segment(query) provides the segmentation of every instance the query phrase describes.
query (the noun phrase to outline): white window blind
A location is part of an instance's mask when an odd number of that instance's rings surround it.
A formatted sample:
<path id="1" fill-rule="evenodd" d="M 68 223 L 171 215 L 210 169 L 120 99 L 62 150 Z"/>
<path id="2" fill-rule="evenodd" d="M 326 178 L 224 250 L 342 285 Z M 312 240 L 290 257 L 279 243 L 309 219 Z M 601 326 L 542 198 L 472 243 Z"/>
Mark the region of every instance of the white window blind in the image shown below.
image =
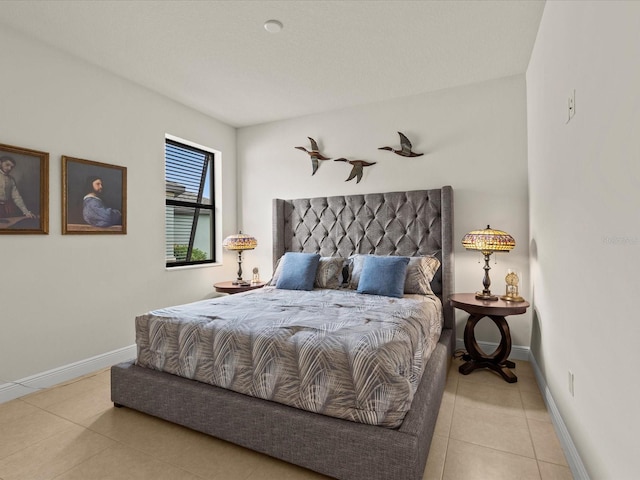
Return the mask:
<path id="1" fill-rule="evenodd" d="M 166 234 L 166 263 L 167 267 L 215 262 L 214 228 L 215 222 L 214 216 L 213 167 L 214 154 L 176 141 L 167 139 L 165 143 L 165 164 L 166 204 L 165 216 Z"/>

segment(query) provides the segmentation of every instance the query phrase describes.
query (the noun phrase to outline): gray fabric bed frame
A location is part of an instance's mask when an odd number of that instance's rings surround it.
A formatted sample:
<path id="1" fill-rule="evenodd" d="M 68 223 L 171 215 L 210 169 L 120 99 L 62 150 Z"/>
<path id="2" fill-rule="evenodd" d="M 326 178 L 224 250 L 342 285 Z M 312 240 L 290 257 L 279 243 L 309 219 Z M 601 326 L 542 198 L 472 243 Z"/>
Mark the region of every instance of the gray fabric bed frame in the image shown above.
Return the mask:
<path id="1" fill-rule="evenodd" d="M 442 262 L 441 272 L 431 284 L 443 301 L 444 327 L 440 340 L 427 365 L 410 410 L 399 428 L 395 429 L 361 424 L 305 411 L 161 372 L 139 367 L 133 361 L 120 364 L 111 368 L 111 396 L 115 406 L 125 406 L 193 429 L 341 480 L 422 480 L 455 342 L 455 323 L 453 309 L 447 300 L 453 289 L 453 190 L 447 186 L 440 189 L 291 200 L 274 199 L 274 262 L 286 251 L 318 252 L 323 256 L 339 255 L 345 257 L 355 253 L 393 254 L 410 256 L 438 252 Z"/>

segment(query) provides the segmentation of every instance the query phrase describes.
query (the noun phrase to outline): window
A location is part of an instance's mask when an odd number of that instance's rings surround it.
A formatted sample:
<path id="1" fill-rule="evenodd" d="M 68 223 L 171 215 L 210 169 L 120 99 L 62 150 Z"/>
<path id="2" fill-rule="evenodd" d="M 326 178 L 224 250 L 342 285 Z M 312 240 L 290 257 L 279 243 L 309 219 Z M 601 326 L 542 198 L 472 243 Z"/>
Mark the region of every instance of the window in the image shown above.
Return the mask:
<path id="1" fill-rule="evenodd" d="M 214 153 L 166 138 L 165 145 L 166 223 L 166 267 L 211 263 L 215 262 L 215 212 L 213 182 Z"/>

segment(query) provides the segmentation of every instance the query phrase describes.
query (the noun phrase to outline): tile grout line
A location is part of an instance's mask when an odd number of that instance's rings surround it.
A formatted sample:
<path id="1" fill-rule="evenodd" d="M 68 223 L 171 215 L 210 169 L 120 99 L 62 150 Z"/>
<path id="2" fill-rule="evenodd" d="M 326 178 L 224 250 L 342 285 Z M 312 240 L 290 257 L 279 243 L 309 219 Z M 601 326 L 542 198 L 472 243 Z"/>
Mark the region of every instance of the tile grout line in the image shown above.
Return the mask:
<path id="1" fill-rule="evenodd" d="M 76 468 L 85 463 L 91 459 L 101 454 L 112 447 L 114 445 L 109 445 L 111 446 L 107 446 L 94 454 L 90 456 L 75 464 L 68 469 L 51 478 L 50 480 L 55 480 L 66 474 L 72 470 Z M 113 439 L 108 439 L 111 440 Z"/>
<path id="2" fill-rule="evenodd" d="M 1 459 L 0 461 L 4 460 L 44 441 L 48 440 L 73 428 L 74 426 L 98 435 L 111 441 L 116 442 L 121 444 L 122 443 L 75 421 L 64 417 L 43 407 L 34 404 L 29 402 L 24 398 L 18 398 L 16 400 L 39 410 L 45 413 L 53 416 L 66 422 L 71 423 L 60 430 L 40 439 Z M 88 458 L 76 464 L 69 469 L 57 475 L 50 480 L 54 480 L 74 468 L 88 460 L 110 448 L 112 446 L 107 446 Z M 87 379 L 83 377 L 75 381 L 66 382 L 55 386 L 49 387 L 43 390 L 52 390 L 56 388 L 59 388 Z M 51 406 L 68 401 L 64 400 L 51 405 Z"/>
<path id="3" fill-rule="evenodd" d="M 537 458 L 533 458 L 529 457 L 519 454 L 502 450 L 484 445 L 472 442 L 451 437 L 451 427 L 449 433 L 449 440 L 454 439 L 453 440 L 476 446 L 505 454 L 514 455 L 522 458 L 531 459 L 537 462 Z M 453 424 L 453 418 L 455 414 L 456 407 L 458 399 L 457 388 L 459 384 L 459 378 L 458 380 L 458 384 L 456 387 L 456 392 L 454 406 L 454 410 L 451 423 Z M 480 407 L 470 407 L 474 408 L 491 411 L 491 409 L 483 409 Z M 530 429 L 527 421 L 527 430 L 530 436 Z M 448 441 L 447 446 L 447 452 L 448 454 L 449 443 Z M 469 382 L 471 383 L 482 384 L 479 382 Z M 519 416 L 510 415 L 519 418 L 523 418 Z M 534 448 L 534 456 L 535 454 L 535 446 Z M 533 441 L 532 446 L 533 448 Z"/>
<path id="4" fill-rule="evenodd" d="M 466 444 L 488 449 L 493 451 L 515 456 L 535 461 L 540 478 L 542 478 L 541 475 L 538 462 L 537 454 L 531 433 L 531 431 L 524 407 L 524 403 L 522 400 L 522 395 L 518 386 L 518 393 L 524 416 L 514 415 L 502 412 L 505 415 L 518 418 L 523 418 L 526 420 L 527 432 L 529 436 L 534 454 L 534 457 L 530 457 L 516 453 L 507 451 L 492 447 L 472 442 L 451 437 L 451 428 L 449 431 L 449 438 Z M 456 387 L 456 392 L 454 406 L 454 411 L 452 417 L 452 425 L 458 401 L 458 388 L 461 380 L 474 385 L 486 385 L 492 388 L 495 386 L 480 382 L 466 381 L 459 377 Z M 469 407 L 491 412 L 495 408 Z M 512 388 L 496 387 L 506 391 L 512 391 Z M 447 452 L 448 454 L 449 443 L 448 441 L 447 448 Z"/>
<path id="5" fill-rule="evenodd" d="M 87 462 L 106 451 L 117 447 L 121 447 L 129 451 L 134 450 L 139 454 L 147 456 L 157 461 L 193 476 L 203 480 L 207 480 L 207 478 L 186 470 L 179 466 L 166 461 L 161 458 L 139 449 L 135 446 L 126 443 L 90 429 L 87 427 L 83 427 L 84 429 L 101 436 L 113 442 L 115 444 L 107 446 L 99 451 L 52 478 L 49 480 L 55 480 L 66 474 L 72 470 Z"/>
<path id="6" fill-rule="evenodd" d="M 542 479 L 542 474 L 539 461 L 537 449 L 533 437 L 531 430 L 531 427 L 529 422 L 529 418 L 527 417 L 525 411 L 525 420 L 526 418 L 527 429 L 532 446 L 536 463 L 536 468 L 537 468 L 540 479 Z M 522 395 L 522 392 L 519 388 L 519 394 L 524 407 L 524 403 Z"/>
<path id="7" fill-rule="evenodd" d="M 28 445 L 21 449 L 2 459 L 1 462 L 29 448 L 33 447 L 42 442 L 49 440 L 55 436 L 63 433 L 67 431 L 67 430 L 71 430 L 72 426 L 68 426 L 68 427 L 47 437 L 40 439 L 37 441 Z M 83 463 L 88 460 L 112 447 L 107 445 L 106 447 L 85 459 L 73 465 L 68 469 L 58 474 L 54 477 L 51 477 L 47 480 L 54 480 L 65 474 Z M 73 424 L 85 430 L 87 430 L 87 428 L 81 425 Z M 104 437 L 110 440 L 114 440 L 107 437 Z"/>
<path id="8" fill-rule="evenodd" d="M 526 459 L 535 461 L 537 464 L 538 459 L 534 457 L 530 457 L 517 453 L 511 452 L 488 446 L 476 443 L 470 441 L 453 438 L 456 441 L 490 450 L 504 454 L 515 456 Z"/>
<path id="9" fill-rule="evenodd" d="M 138 453 L 152 458 L 187 474 L 198 478 L 207 479 L 198 474 L 185 469 L 181 466 L 167 461 L 152 454 L 152 453 L 143 451 L 136 447 L 125 443 L 119 440 L 101 432 L 93 429 L 74 420 L 69 419 L 59 414 L 48 409 L 72 399 L 64 400 L 45 407 L 31 403 L 22 399 L 15 399 L 18 401 L 30 407 L 69 423 L 60 430 L 55 432 L 50 435 L 40 438 L 36 441 L 29 444 L 17 451 L 12 453 L 4 458 L 8 458 L 24 450 L 32 447 L 70 430 L 75 427 L 77 427 L 82 430 L 96 434 L 112 442 L 110 445 L 106 446 L 95 453 L 83 459 L 69 468 L 62 472 L 57 473 L 54 478 L 59 478 L 75 468 L 89 461 L 107 450 L 118 447 L 135 450 Z M 245 476 L 247 480 L 256 473 L 257 469 L 254 469 Z M 56 387 L 50 387 L 50 389 L 58 388 L 62 388 L 63 384 Z M 67 385 L 75 382 L 69 382 Z"/>
<path id="10" fill-rule="evenodd" d="M 441 472 L 440 470 L 439 480 L 444 480 L 444 475 L 446 466 L 447 458 L 449 454 L 450 433 L 449 431 L 449 435 L 446 438 L 446 445 L 444 459 L 442 465 Z"/>
<path id="11" fill-rule="evenodd" d="M 76 424 L 64 418 L 47 411 L 39 407 L 29 404 L 30 406 L 42 411 L 43 412 L 70 423 L 73 425 L 68 425 L 58 431 L 56 431 L 49 435 L 40 438 L 34 442 L 27 445 L 20 449 L 15 451 L 4 457 L 0 458 L 0 462 L 4 461 L 12 456 L 17 454 L 22 451 L 27 449 L 32 446 L 49 439 L 70 429 Z M 23 415 L 22 417 L 27 416 Z"/>
<path id="12" fill-rule="evenodd" d="M 556 463 L 555 461 L 544 459 L 539 458 L 537 450 L 533 441 L 533 437 L 531 433 L 531 427 L 529 421 L 532 421 L 542 423 L 549 423 L 549 422 L 543 422 L 539 420 L 527 418 L 527 423 L 530 434 L 531 435 L 537 462 L 542 462 L 557 466 L 569 468 L 568 464 Z M 561 446 L 560 452 L 565 456 L 564 451 Z M 553 430 L 554 436 L 558 437 L 554 430 Z M 554 424 L 550 423 L 552 429 Z M 566 457 L 565 460 L 566 462 Z"/>
<path id="13" fill-rule="evenodd" d="M 441 469 L 439 480 L 444 480 L 444 475 L 446 468 L 446 464 L 447 458 L 449 454 L 449 447 L 450 443 L 452 426 L 453 422 L 453 418 L 455 414 L 456 405 L 458 397 L 459 378 L 456 378 L 455 384 L 455 388 L 453 392 L 453 403 L 452 412 L 447 431 L 445 453 Z M 457 374 L 457 368 L 451 373 L 451 365 L 450 370 L 447 375 Z M 445 387 L 446 390 L 446 384 Z M 432 441 L 433 444 L 433 438 Z"/>

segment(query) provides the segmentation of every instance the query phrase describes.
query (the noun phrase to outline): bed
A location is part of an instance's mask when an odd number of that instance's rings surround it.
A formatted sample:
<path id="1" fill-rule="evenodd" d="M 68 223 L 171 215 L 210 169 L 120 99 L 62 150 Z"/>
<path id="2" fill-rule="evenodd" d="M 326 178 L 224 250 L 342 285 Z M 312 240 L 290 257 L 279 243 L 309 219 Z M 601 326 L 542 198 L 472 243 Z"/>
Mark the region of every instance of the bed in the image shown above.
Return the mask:
<path id="1" fill-rule="evenodd" d="M 335 417 L 252 396 L 129 362 L 112 367 L 112 400 L 116 406 L 129 407 L 339 479 L 348 480 L 390 479 L 417 480 L 422 479 L 455 341 L 454 311 L 447 301 L 441 301 L 442 328 L 416 383 L 408 410 L 393 428 Z M 440 300 L 446 300 L 453 291 L 453 256 L 452 252 L 453 192 L 449 186 L 440 189 L 289 200 L 274 199 L 273 204 L 274 239 L 273 244 L 274 265 L 287 252 L 315 253 L 323 257 L 350 257 L 356 254 L 412 257 L 435 254 L 442 264 L 430 285 Z M 248 298 L 255 298 L 257 291 L 239 294 Z"/>

